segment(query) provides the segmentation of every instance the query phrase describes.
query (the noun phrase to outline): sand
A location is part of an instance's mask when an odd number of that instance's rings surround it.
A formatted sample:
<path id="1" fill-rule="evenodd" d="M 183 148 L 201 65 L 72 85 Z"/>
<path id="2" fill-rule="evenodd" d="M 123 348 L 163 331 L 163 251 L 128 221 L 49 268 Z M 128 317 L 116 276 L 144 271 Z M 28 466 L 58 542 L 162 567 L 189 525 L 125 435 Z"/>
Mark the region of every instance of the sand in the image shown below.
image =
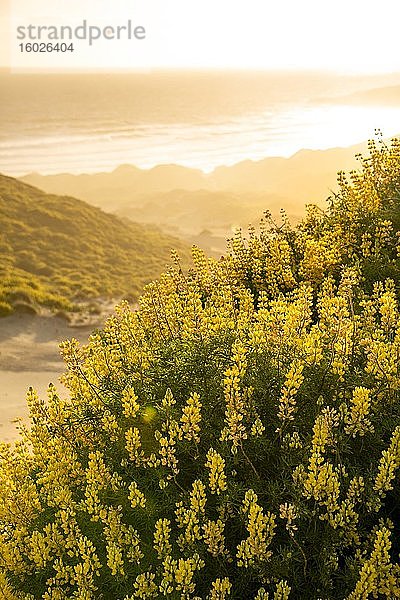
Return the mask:
<path id="1" fill-rule="evenodd" d="M 84 324 L 79 327 L 72 327 L 64 319 L 47 316 L 38 316 L 23 314 L 16 314 L 9 317 L 0 319 L 0 441 L 14 441 L 18 436 L 16 420 L 21 417 L 26 420 L 27 412 L 25 397 L 28 389 L 31 385 L 41 395 L 45 394 L 49 383 L 53 383 L 62 395 L 68 393 L 59 382 L 59 377 L 64 370 L 64 365 L 59 353 L 58 345 L 60 341 L 74 337 L 85 343 L 94 327 L 94 323 Z"/>

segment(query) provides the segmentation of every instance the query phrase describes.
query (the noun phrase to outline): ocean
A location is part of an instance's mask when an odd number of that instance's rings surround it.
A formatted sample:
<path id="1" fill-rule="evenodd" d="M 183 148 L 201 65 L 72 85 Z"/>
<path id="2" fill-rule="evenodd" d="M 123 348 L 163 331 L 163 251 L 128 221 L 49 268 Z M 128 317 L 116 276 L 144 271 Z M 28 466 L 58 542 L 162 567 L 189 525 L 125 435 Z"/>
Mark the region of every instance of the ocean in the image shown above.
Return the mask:
<path id="1" fill-rule="evenodd" d="M 0 76 L 0 172 L 14 176 L 35 172 L 46 174 L 65 172 L 75 173 L 109 171 L 122 164 L 132 164 L 142 168 L 173 163 L 201 169 L 207 172 L 220 165 L 230 165 L 246 159 L 256 160 L 269 156 L 289 156 L 303 148 L 318 149 L 355 144 L 372 137 L 375 128 L 380 128 L 386 137 L 400 133 L 400 103 L 385 97 L 385 86 L 400 86 L 400 74 L 379 77 L 343 76 L 322 73 L 206 72 L 95 73 L 65 74 L 11 74 L 3 72 Z M 382 90 L 371 99 L 368 90 Z"/>

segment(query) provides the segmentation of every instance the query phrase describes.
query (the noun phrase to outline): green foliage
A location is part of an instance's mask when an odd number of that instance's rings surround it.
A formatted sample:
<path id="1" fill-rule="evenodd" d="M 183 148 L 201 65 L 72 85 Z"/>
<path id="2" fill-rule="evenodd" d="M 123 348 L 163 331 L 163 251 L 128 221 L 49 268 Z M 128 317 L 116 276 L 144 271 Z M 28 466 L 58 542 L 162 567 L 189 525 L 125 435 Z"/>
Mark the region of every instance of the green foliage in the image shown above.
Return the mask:
<path id="1" fill-rule="evenodd" d="M 395 140 L 389 148 L 372 143 L 370 156 L 348 182 L 341 175 L 339 191 L 325 215 L 311 208 L 306 219 L 294 229 L 284 220 L 282 226 L 263 224 L 259 234 L 252 230 L 248 239 L 236 235 L 224 260 L 208 259 L 198 248 L 193 249 L 194 269 L 184 276 L 177 257 L 171 269 L 146 288 L 136 312 L 123 302 L 102 330 L 95 331 L 84 348 L 75 339 L 63 344 L 69 400 L 61 400 L 52 386 L 44 403 L 32 390 L 28 396 L 32 422 L 15 448 L 2 446 L 0 476 L 0 581 L 5 599 L 125 599 L 142 598 L 199 599 L 358 600 L 400 597 L 399 535 L 400 531 L 399 469 L 400 465 L 400 309 L 397 282 L 385 276 L 398 270 L 396 219 L 400 209 L 399 177 L 400 166 L 399 143 Z"/>
<path id="2" fill-rule="evenodd" d="M 143 285 L 159 275 L 169 258 L 171 246 L 177 248 L 186 256 L 184 244 L 174 238 L 163 234 L 157 229 L 124 222 L 113 216 L 73 198 L 45 194 L 39 190 L 9 177 L 0 176 L 0 301 L 17 308 L 21 301 L 36 310 L 42 307 L 70 310 L 75 302 L 99 297 L 136 299 Z"/>

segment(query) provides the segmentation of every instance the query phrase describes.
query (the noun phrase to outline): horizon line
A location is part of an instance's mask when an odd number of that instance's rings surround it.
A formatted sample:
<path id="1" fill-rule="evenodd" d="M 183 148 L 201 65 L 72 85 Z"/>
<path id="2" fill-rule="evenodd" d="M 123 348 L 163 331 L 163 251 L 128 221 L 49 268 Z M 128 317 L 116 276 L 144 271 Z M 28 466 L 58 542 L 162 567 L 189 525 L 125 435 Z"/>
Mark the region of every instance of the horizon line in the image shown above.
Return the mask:
<path id="1" fill-rule="evenodd" d="M 315 74 L 335 76 L 356 77 L 370 78 L 373 77 L 387 77 L 400 75 L 400 67 L 398 70 L 378 71 L 371 71 L 345 70 L 338 68 L 306 67 L 302 68 L 290 67 L 268 67 L 263 68 L 259 67 L 209 66 L 199 66 L 195 67 L 181 66 L 121 67 L 114 68 L 106 67 L 56 68 L 14 67 L 9 65 L 0 65 L 0 73 L 13 75 L 28 74 L 36 74 L 40 75 L 49 74 L 53 75 L 74 74 L 112 74 L 135 73 L 140 74 L 163 73 L 220 73 L 277 74 L 281 73 L 288 74 Z"/>

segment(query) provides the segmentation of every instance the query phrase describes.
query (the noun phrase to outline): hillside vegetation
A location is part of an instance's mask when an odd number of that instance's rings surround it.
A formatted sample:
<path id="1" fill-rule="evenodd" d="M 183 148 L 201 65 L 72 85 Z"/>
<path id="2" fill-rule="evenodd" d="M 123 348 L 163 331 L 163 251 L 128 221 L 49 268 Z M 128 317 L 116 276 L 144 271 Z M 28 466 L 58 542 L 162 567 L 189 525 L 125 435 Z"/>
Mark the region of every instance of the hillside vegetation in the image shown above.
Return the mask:
<path id="1" fill-rule="evenodd" d="M 338 191 L 325 212 L 310 206 L 305 219 L 295 228 L 284 217 L 278 226 L 266 215 L 259 232 L 235 235 L 223 260 L 208 259 L 198 247 L 193 250 L 194 268 L 185 276 L 177 258 L 170 269 L 145 289 L 136 312 L 123 302 L 102 329 L 94 332 L 85 348 L 74 339 L 63 344 L 69 400 L 61 400 L 52 386 L 45 402 L 31 390 L 28 399 L 32 423 L 14 449 L 3 445 L 0 454 L 0 588 L 5 599 L 89 599 L 117 600 L 164 598 L 172 600 L 343 600 L 394 599 L 400 597 L 400 321 L 399 317 L 400 141 L 394 140 L 388 148 L 379 141 L 370 143 L 370 154 L 348 178 L 340 174 Z"/>
<path id="2" fill-rule="evenodd" d="M 37 310 L 43 307 L 71 309 L 74 303 L 102 297 L 113 298 L 136 298 L 143 285 L 158 276 L 168 262 L 171 248 L 179 249 L 186 255 L 185 245 L 175 238 L 163 234 L 157 229 L 123 221 L 79 200 L 64 196 L 50 195 L 10 177 L 0 176 L 0 315 L 9 314 L 17 305 Z"/>

